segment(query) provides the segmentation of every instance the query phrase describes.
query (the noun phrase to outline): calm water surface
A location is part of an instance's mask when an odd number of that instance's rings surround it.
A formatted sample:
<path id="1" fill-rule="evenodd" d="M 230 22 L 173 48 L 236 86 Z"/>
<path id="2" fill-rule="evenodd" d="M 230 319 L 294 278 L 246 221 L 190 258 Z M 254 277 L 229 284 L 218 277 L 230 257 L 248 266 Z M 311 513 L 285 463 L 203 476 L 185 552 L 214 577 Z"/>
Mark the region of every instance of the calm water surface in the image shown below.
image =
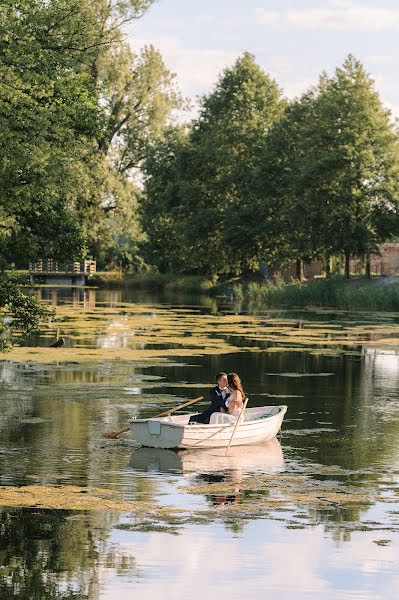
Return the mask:
<path id="1" fill-rule="evenodd" d="M 399 393 L 399 348 L 357 344 L 341 353 L 284 350 L 271 352 L 251 351 L 251 341 L 243 338 L 234 343 L 248 350 L 233 353 L 172 357 L 164 364 L 137 366 L 128 361 L 106 361 L 78 364 L 0 363 L 1 378 L 0 391 L 0 484 L 4 486 L 47 485 L 57 484 L 114 488 L 127 500 L 145 499 L 150 502 L 181 509 L 182 518 L 153 523 L 148 519 L 137 524 L 131 515 L 110 511 L 87 512 L 1 507 L 0 512 L 0 598 L 65 599 L 184 598 L 263 598 L 268 592 L 276 598 L 397 598 L 399 587 Z M 102 431 L 122 427 L 130 416 L 149 416 L 180 401 L 206 393 L 216 371 L 237 371 L 242 377 L 252 405 L 285 404 L 289 405 L 280 441 L 254 448 L 235 449 L 226 460 L 216 451 L 183 452 L 161 451 L 138 448 L 128 434 L 115 442 L 103 439 Z M 117 307 L 122 303 L 151 304 L 154 310 L 184 307 L 194 320 L 204 313 L 218 315 L 243 310 L 208 298 L 166 298 L 115 291 L 45 289 L 42 295 L 55 305 L 73 303 L 78 311 L 88 307 Z M 267 326 L 275 318 L 281 325 L 297 320 L 299 326 L 362 322 L 371 326 L 387 322 L 391 330 L 399 329 L 398 315 L 360 315 L 284 311 L 264 314 L 258 327 Z M 123 321 L 123 306 L 113 318 L 113 329 L 99 330 L 85 343 L 94 347 L 119 347 L 135 343 L 117 330 L 118 318 Z M 330 493 L 344 493 L 351 502 L 314 502 Z M 253 491 L 247 481 L 256 482 L 270 475 L 270 488 Z M 207 485 L 229 482 L 231 491 L 210 494 Z M 246 501 L 261 509 L 259 513 L 235 510 Z M 282 507 L 267 501 L 277 494 L 289 499 Z M 204 485 L 204 492 L 189 493 L 185 488 Z M 48 338 L 38 337 L 31 345 L 48 345 Z"/>

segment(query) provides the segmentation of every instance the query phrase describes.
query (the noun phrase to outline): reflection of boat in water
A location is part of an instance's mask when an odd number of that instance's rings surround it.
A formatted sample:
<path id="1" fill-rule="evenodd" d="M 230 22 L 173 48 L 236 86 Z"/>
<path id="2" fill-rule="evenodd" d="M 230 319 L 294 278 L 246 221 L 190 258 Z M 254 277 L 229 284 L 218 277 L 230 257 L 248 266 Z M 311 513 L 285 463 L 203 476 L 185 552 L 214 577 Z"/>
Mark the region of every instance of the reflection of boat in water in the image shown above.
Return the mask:
<path id="1" fill-rule="evenodd" d="M 235 424 L 230 415 L 216 414 L 218 422 L 207 424 L 188 424 L 189 415 L 161 417 L 156 419 L 130 419 L 130 424 L 133 437 L 143 446 L 155 448 L 226 448 L 231 440 Z M 232 444 L 234 446 L 253 444 L 273 439 L 277 434 L 281 425 L 288 406 L 268 406 L 247 409 L 241 421 L 236 430 Z M 221 422 L 225 416 L 226 422 Z"/>
<path id="2" fill-rule="evenodd" d="M 186 474 L 209 473 L 214 473 L 238 470 L 243 473 L 266 472 L 278 472 L 284 469 L 284 459 L 280 442 L 275 438 L 265 443 L 244 447 L 235 447 L 230 449 L 229 454 L 225 457 L 225 448 L 217 448 L 173 451 L 159 448 L 140 448 L 134 451 L 130 460 L 130 467 L 140 471 L 153 472 L 177 472 Z"/>

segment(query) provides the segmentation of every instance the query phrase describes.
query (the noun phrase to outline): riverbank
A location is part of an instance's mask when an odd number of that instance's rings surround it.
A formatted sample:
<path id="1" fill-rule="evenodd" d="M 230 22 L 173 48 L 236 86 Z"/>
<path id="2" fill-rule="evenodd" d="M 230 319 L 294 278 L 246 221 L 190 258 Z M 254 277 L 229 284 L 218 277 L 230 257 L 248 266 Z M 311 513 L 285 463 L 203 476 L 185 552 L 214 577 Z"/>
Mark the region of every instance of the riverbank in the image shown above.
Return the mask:
<path id="1" fill-rule="evenodd" d="M 122 288 L 152 291 L 178 292 L 189 294 L 203 294 L 223 296 L 232 300 L 255 304 L 266 307 L 313 307 L 336 308 L 348 310 L 399 311 L 399 277 L 395 276 L 374 278 L 356 277 L 348 280 L 343 277 L 333 277 L 329 279 L 319 278 L 303 282 L 295 280 L 286 282 L 282 280 L 255 282 L 236 279 L 222 282 L 202 276 L 157 273 L 149 272 L 137 274 L 125 274 L 121 271 L 102 271 L 90 276 L 87 285 L 102 288 Z M 28 271 L 13 272 L 14 278 L 21 284 L 28 284 Z"/>
<path id="2" fill-rule="evenodd" d="M 399 277 L 377 277 L 370 279 L 363 277 L 358 277 L 348 280 L 343 277 L 333 277 L 329 279 L 319 278 L 303 282 L 295 280 L 287 282 L 282 280 L 260 282 L 235 280 L 222 282 L 218 282 L 199 276 L 152 273 L 145 273 L 137 275 L 126 275 L 123 279 L 123 285 L 130 288 L 175 292 L 194 293 L 202 293 L 225 296 L 227 299 L 236 300 L 268 307 L 315 307 L 336 308 L 348 310 L 399 311 Z"/>
<path id="3" fill-rule="evenodd" d="M 116 287 L 125 287 L 131 289 L 154 291 L 183 292 L 190 293 L 207 293 L 214 292 L 217 288 L 214 281 L 202 276 L 196 276 L 173 274 L 164 274 L 156 272 L 147 272 L 136 274 L 124 274 L 119 271 L 114 271 L 110 272 L 98 272 L 89 278 L 89 284 L 103 288 Z"/>
<path id="4" fill-rule="evenodd" d="M 280 306 L 289 307 L 316 307 L 335 308 L 351 310 L 399 311 L 399 277 L 380 277 L 371 279 L 363 278 L 347 279 L 339 277 L 334 277 L 330 279 L 315 279 L 302 283 L 298 281 L 285 282 L 281 281 L 264 283 L 235 284 L 229 292 L 237 299 L 253 303 L 262 304 L 268 307 Z"/>

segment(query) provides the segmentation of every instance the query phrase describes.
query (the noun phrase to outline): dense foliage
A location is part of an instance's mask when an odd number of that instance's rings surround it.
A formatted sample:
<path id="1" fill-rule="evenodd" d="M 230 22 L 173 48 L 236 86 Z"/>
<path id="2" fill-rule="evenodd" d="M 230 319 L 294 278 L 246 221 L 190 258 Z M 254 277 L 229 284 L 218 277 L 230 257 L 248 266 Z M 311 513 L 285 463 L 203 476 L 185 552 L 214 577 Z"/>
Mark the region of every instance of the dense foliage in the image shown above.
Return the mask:
<path id="1" fill-rule="evenodd" d="M 185 131 L 172 131 L 163 143 L 157 144 L 146 163 L 146 196 L 143 203 L 143 223 L 147 236 L 148 257 L 160 270 L 211 275 L 234 274 L 258 268 L 261 262 L 280 266 L 295 260 L 299 263 L 317 258 L 324 260 L 328 271 L 331 256 L 345 255 L 348 272 L 350 256 L 368 256 L 380 243 L 398 234 L 399 184 L 398 134 L 389 112 L 383 107 L 373 82 L 360 63 L 352 56 L 330 77 L 323 73 L 318 85 L 300 98 L 286 104 L 282 99 L 279 88 L 255 63 L 251 55 L 246 54 L 224 72 L 213 92 L 202 100 L 200 114 Z"/>
<path id="2" fill-rule="evenodd" d="M 274 120 L 282 114 L 284 105 L 279 87 L 255 62 L 252 56 L 246 52 L 231 68 L 225 70 L 213 92 L 202 98 L 199 117 L 191 123 L 189 131 L 172 131 L 162 144 L 157 144 L 146 163 L 146 196 L 143 202 L 143 221 L 148 241 L 148 258 L 161 269 L 212 274 L 239 272 L 253 265 L 257 242 L 249 230 L 242 226 L 247 214 L 253 210 L 253 179 L 265 137 Z"/>
<path id="3" fill-rule="evenodd" d="M 161 56 L 153 47 L 147 47 L 135 55 L 125 40 L 122 27 L 148 10 L 154 0 L 4 0 L 0 6 L 0 250 L 4 264 L 12 262 L 26 268 L 28 262 L 40 258 L 71 259 L 91 255 L 108 262 L 136 260 L 139 231 L 136 215 L 140 189 L 134 182 L 134 174 L 144 157 L 147 145 L 159 137 L 174 107 L 180 105 L 180 98 L 174 87 L 173 77 L 164 66 Z M 2 302 L 13 314 L 17 309 L 16 294 L 9 294 Z M 3 272 L 2 281 L 7 290 L 12 283 Z M 36 311 L 27 298 L 27 315 Z"/>

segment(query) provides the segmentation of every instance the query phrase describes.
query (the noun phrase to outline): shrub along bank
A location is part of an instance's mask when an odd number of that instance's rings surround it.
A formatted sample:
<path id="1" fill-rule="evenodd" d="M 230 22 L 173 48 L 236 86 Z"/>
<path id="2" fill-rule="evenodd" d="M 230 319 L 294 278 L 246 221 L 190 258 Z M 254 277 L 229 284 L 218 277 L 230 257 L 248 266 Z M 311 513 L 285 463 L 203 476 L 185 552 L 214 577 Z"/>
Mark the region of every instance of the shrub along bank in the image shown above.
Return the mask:
<path id="1" fill-rule="evenodd" d="M 235 297 L 267 306 L 302 307 L 314 306 L 319 307 L 328 307 L 355 310 L 399 311 L 399 277 L 381 277 L 373 279 L 359 278 L 349 280 L 339 277 L 328 279 L 315 279 L 305 282 L 293 281 L 289 282 L 279 281 L 264 283 L 256 283 L 252 282 L 247 285 L 240 284 L 234 285 L 233 292 Z"/>

